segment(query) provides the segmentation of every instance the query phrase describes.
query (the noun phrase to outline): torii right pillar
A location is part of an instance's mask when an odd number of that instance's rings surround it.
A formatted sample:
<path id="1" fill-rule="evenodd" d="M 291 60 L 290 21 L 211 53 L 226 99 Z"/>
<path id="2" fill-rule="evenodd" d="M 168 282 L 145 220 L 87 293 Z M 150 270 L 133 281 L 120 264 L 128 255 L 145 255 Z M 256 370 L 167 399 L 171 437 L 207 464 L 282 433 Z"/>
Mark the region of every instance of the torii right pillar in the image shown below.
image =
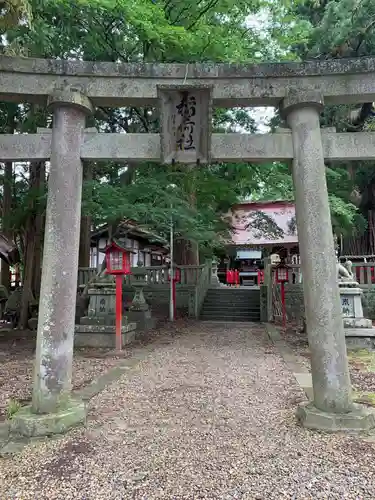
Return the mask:
<path id="1" fill-rule="evenodd" d="M 311 356 L 311 366 L 314 401 L 302 404 L 298 409 L 297 415 L 303 425 L 308 428 L 330 431 L 357 430 L 367 430 L 375 426 L 375 414 L 365 407 L 353 403 L 352 399 L 344 330 L 339 293 L 333 237 L 326 180 L 324 159 L 319 116 L 323 106 L 323 98 L 320 93 L 291 88 L 282 104 L 281 111 L 291 130 L 294 150 L 293 173 L 297 224 L 301 261 L 307 332 Z"/>

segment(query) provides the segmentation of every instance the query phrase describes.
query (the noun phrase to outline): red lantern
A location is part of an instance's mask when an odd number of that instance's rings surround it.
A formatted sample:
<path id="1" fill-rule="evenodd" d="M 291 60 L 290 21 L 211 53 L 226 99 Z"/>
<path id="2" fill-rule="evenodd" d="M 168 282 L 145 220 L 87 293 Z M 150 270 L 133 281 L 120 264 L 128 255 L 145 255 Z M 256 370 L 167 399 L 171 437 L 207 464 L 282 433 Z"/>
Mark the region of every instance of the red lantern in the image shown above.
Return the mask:
<path id="1" fill-rule="evenodd" d="M 176 283 L 180 283 L 181 281 L 181 272 L 179 268 L 174 268 L 173 271 L 173 281 Z M 168 281 L 172 280 L 171 279 L 171 271 L 169 268 L 168 273 Z"/>
<path id="2" fill-rule="evenodd" d="M 127 275 L 131 274 L 130 263 L 130 250 L 126 250 L 117 245 L 117 244 L 113 242 L 105 248 L 106 262 L 106 273 L 111 274 L 116 276 L 116 349 L 120 351 L 122 348 L 122 285 L 123 275 Z"/>
<path id="3" fill-rule="evenodd" d="M 126 275 L 131 274 L 130 263 L 130 251 L 119 247 L 116 243 L 112 242 L 105 250 L 106 258 L 106 273 L 114 275 Z"/>
<path id="4" fill-rule="evenodd" d="M 279 283 L 283 283 L 288 282 L 289 278 L 288 277 L 288 267 L 281 265 L 276 268 L 276 281 Z"/>

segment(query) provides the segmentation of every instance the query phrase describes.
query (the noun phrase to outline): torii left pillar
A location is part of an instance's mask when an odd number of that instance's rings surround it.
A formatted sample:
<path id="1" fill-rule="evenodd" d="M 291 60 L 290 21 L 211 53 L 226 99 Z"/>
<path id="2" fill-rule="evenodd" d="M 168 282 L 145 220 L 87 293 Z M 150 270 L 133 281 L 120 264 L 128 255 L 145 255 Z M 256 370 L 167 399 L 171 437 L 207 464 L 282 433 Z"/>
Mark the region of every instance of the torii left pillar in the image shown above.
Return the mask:
<path id="1" fill-rule="evenodd" d="M 87 115 L 94 110 L 88 98 L 76 90 L 69 89 L 53 93 L 48 100 L 48 107 L 53 113 L 53 125 L 43 259 L 41 288 L 38 323 L 36 355 L 34 373 L 32 406 L 23 408 L 13 416 L 11 425 L 17 432 L 29 436 L 45 435 L 63 432 L 69 428 L 85 421 L 85 403 L 71 398 L 74 335 L 81 207 L 82 189 L 82 164 L 80 155 Z"/>

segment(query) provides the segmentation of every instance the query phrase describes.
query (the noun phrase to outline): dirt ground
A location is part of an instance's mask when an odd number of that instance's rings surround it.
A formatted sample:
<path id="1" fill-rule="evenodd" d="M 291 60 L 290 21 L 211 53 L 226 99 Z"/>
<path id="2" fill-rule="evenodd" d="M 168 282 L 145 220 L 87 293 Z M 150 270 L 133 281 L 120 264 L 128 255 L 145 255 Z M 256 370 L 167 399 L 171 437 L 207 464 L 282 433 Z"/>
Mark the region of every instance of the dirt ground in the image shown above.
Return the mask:
<path id="1" fill-rule="evenodd" d="M 277 349 L 272 345 L 262 324 L 198 323 L 188 325 L 176 335 L 157 339 L 151 349 L 120 377 L 89 401 L 87 426 L 75 429 L 60 438 L 28 444 L 19 454 L 0 459 L 0 498 L 8 499 L 105 500 L 235 500 L 297 500 L 335 499 L 373 500 L 375 488 L 375 444 L 355 436 L 312 432 L 299 426 L 295 418 L 296 402 L 304 399 L 304 395 Z"/>
<path id="2" fill-rule="evenodd" d="M 353 390 L 356 396 L 356 400 L 375 407 L 375 352 L 371 352 L 365 349 L 348 350 L 349 367 Z M 299 356 L 303 364 L 310 370 L 310 355 L 307 338 L 307 335 L 299 332 L 295 326 L 288 326 L 286 329 L 278 328 L 282 337 L 293 351 Z"/>
<path id="3" fill-rule="evenodd" d="M 7 412 L 10 410 L 12 405 L 20 403 L 22 405 L 29 403 L 31 399 L 31 393 L 36 340 L 32 332 L 24 332 L 23 336 L 20 332 L 19 338 L 10 338 L 4 337 L 0 338 L 0 421 L 5 420 Z M 79 389 L 89 384 L 92 380 L 105 371 L 116 364 L 118 357 L 111 355 L 109 350 L 99 349 L 80 349 L 75 351 L 73 366 L 73 385 L 74 389 Z"/>

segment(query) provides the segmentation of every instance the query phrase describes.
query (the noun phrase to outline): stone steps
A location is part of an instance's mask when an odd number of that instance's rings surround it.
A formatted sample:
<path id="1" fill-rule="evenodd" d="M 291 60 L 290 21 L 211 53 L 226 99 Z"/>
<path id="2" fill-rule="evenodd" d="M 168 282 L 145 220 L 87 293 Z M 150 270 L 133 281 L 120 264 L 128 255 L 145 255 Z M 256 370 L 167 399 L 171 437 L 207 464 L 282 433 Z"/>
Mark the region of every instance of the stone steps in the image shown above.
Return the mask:
<path id="1" fill-rule="evenodd" d="M 237 288 L 217 288 L 208 290 L 202 309 L 200 316 L 202 320 L 238 322 L 260 322 L 260 293 L 259 289 L 255 290 L 246 290 Z"/>

